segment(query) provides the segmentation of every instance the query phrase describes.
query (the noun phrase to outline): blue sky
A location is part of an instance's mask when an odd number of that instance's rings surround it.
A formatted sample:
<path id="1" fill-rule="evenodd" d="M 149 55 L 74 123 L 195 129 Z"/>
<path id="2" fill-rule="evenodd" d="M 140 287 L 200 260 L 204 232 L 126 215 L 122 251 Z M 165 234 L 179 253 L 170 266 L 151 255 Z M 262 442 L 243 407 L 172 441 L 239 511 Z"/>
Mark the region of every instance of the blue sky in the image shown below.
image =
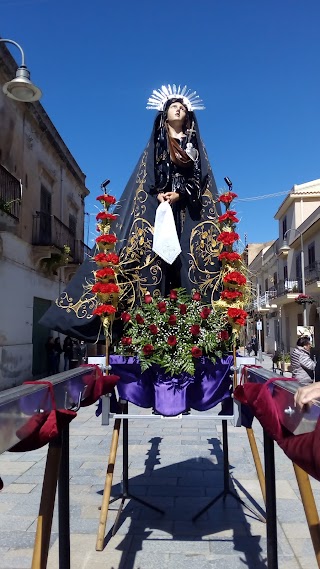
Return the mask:
<path id="1" fill-rule="evenodd" d="M 231 179 L 240 199 L 290 190 L 293 185 L 319 178 L 320 57 L 320 0 L 186 0 L 180 4 L 171 0 L 144 0 L 113 2 L 106 0 L 0 0 L 0 36 L 14 39 L 23 47 L 33 81 L 44 91 L 41 102 L 85 174 L 91 195 L 86 201 L 86 211 L 93 214 L 101 181 L 111 178 L 110 191 L 119 198 L 150 135 L 155 112 L 145 110 L 146 102 L 153 89 L 168 83 L 186 84 L 199 93 L 207 108 L 197 113 L 201 135 L 205 143 L 218 187 L 223 188 L 225 175 Z M 277 237 L 277 225 L 273 217 L 284 196 L 250 202 L 240 201 L 234 203 L 241 219 L 238 229 L 243 240 L 246 233 L 248 242 L 266 241 Z M 90 239 L 94 236 L 95 222 L 91 215 Z M 12 52 L 18 62 L 20 53 L 13 48 Z"/>

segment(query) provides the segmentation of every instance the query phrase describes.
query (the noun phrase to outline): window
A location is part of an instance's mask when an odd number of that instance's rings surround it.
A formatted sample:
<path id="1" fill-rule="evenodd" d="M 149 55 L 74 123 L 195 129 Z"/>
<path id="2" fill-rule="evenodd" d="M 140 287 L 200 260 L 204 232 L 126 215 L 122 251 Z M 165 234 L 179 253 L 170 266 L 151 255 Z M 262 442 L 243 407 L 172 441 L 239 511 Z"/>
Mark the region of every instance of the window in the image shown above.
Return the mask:
<path id="1" fill-rule="evenodd" d="M 277 287 L 278 281 L 278 277 L 277 272 L 274 272 L 273 277 L 274 288 L 275 287 Z"/>
<path id="2" fill-rule="evenodd" d="M 304 314 L 300 313 L 297 316 L 297 325 L 299 326 L 303 326 L 303 315 Z"/>
<path id="3" fill-rule="evenodd" d="M 76 231 L 77 221 L 75 216 L 71 214 L 69 214 L 69 228 L 70 232 L 73 236 L 74 238 L 76 235 Z"/>
<path id="4" fill-rule="evenodd" d="M 51 209 L 51 194 L 44 185 L 41 185 L 40 202 L 40 216 L 39 237 L 41 245 L 51 245 Z"/>
<path id="5" fill-rule="evenodd" d="M 265 280 L 265 291 L 268 291 L 269 290 L 268 279 L 267 277 Z"/>
<path id="6" fill-rule="evenodd" d="M 285 216 L 282 222 L 282 236 L 283 240 L 285 238 L 285 234 L 287 230 L 287 219 Z"/>
<path id="7" fill-rule="evenodd" d="M 288 279 L 288 271 L 287 264 L 285 264 L 283 268 L 284 280 L 285 281 L 289 280 Z"/>
<path id="8" fill-rule="evenodd" d="M 314 242 L 308 245 L 308 265 L 310 269 L 315 268 L 315 244 Z"/>

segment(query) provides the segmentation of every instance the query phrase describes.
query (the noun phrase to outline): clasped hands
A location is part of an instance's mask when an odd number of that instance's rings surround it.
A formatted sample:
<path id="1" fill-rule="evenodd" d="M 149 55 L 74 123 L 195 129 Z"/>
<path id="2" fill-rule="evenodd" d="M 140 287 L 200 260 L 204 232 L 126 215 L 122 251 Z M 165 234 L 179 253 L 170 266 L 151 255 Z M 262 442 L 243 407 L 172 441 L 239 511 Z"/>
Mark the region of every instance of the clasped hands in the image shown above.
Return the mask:
<path id="1" fill-rule="evenodd" d="M 170 205 L 176 202 L 180 199 L 180 195 L 176 192 L 168 191 L 170 192 L 160 193 L 157 196 L 158 201 L 161 203 L 167 201 Z"/>

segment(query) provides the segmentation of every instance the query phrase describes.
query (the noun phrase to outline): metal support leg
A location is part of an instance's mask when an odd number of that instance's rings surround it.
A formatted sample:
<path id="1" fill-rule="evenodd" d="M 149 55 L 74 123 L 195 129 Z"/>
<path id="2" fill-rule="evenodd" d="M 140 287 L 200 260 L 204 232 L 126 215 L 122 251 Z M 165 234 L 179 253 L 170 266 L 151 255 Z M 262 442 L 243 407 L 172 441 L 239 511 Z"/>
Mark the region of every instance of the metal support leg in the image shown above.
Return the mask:
<path id="1" fill-rule="evenodd" d="M 148 503 L 140 498 L 133 495 L 129 492 L 129 478 L 128 469 L 129 465 L 128 446 L 128 419 L 126 419 L 124 415 L 128 413 L 128 404 L 127 400 L 124 404 L 123 413 L 124 411 L 123 428 L 123 490 L 122 494 L 113 500 L 114 501 L 120 499 L 121 501 L 113 528 L 112 532 L 112 536 L 114 536 L 117 530 L 121 514 L 126 500 L 132 499 L 143 505 L 156 511 L 162 514 L 164 513 L 164 511 L 155 506 Z"/>
<path id="2" fill-rule="evenodd" d="M 62 432 L 62 449 L 58 484 L 59 528 L 59 569 L 70 569 L 70 508 L 69 465 L 69 425 L 67 425 Z"/>
<path id="3" fill-rule="evenodd" d="M 218 494 L 213 500 L 192 518 L 192 521 L 195 521 L 212 506 L 221 498 L 222 498 L 224 502 L 228 494 L 239 502 L 246 508 L 250 511 L 261 521 L 265 522 L 265 518 L 262 516 L 254 509 L 245 502 L 234 492 L 230 488 L 229 460 L 228 451 L 228 441 L 227 420 L 222 420 L 222 434 L 223 456 L 223 463 L 224 485 L 223 491 Z"/>
<path id="4" fill-rule="evenodd" d="M 266 494 L 266 508 L 267 530 L 267 565 L 268 569 L 278 569 L 277 537 L 277 527 L 276 504 L 275 466 L 274 442 L 264 430 L 264 448 L 265 470 Z"/>

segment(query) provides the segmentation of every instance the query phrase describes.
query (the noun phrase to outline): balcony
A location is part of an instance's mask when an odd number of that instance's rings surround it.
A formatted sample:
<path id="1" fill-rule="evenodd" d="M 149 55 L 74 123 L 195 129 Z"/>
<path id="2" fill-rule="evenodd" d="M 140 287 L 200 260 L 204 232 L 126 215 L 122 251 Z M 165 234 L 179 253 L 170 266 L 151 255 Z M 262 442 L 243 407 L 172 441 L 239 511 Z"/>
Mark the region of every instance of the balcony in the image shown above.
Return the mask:
<path id="1" fill-rule="evenodd" d="M 65 247 L 69 247 L 70 251 L 68 265 L 78 265 L 82 263 L 90 252 L 90 248 L 82 241 L 75 238 L 69 227 L 62 223 L 56 216 L 41 212 L 37 212 L 33 217 L 32 240 L 32 244 L 37 248 L 36 261 L 47 258 L 51 258 L 52 256 L 63 252 Z"/>
<path id="2" fill-rule="evenodd" d="M 320 281 L 320 262 L 315 262 L 310 265 L 306 267 L 305 268 L 305 276 L 306 284 L 311 283 L 313 283 L 317 281 Z"/>
<path id="3" fill-rule="evenodd" d="M 259 299 L 254 300 L 252 305 L 254 310 L 265 309 L 266 309 L 270 308 L 273 299 L 277 296 L 277 292 L 274 290 L 270 290 L 260 295 Z"/>
<path id="4" fill-rule="evenodd" d="M 70 255 L 73 256 L 75 249 L 75 238 L 68 227 L 61 222 L 56 216 L 41 212 L 37 212 L 33 217 L 32 244 L 38 246 L 54 247 L 63 251 L 64 246 L 68 246 L 70 249 Z"/>
<path id="5" fill-rule="evenodd" d="M 0 165 L 0 229 L 7 230 L 15 226 L 19 220 L 21 197 L 21 186 L 20 181 L 8 172 L 4 166 Z"/>

